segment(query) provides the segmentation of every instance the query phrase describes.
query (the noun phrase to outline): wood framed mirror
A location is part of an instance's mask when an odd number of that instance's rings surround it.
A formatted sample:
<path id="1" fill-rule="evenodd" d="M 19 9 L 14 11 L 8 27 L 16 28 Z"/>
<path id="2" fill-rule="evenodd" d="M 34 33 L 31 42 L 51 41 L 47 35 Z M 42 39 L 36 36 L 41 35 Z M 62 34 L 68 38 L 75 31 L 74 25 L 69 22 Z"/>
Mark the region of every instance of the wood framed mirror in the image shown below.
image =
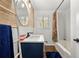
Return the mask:
<path id="1" fill-rule="evenodd" d="M 20 25 L 24 26 L 28 25 L 28 12 L 27 7 L 23 0 L 15 0 L 15 5 L 17 17 L 20 24 Z"/>

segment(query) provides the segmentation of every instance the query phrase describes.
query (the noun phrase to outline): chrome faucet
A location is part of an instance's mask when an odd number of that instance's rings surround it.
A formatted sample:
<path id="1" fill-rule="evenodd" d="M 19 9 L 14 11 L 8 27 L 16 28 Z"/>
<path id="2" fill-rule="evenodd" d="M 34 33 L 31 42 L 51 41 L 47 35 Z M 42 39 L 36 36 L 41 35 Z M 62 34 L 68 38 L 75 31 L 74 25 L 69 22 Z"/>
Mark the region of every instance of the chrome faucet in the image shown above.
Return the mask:
<path id="1" fill-rule="evenodd" d="M 26 38 L 27 38 L 31 35 L 29 34 L 33 34 L 33 32 L 27 32 L 27 34 Z"/>

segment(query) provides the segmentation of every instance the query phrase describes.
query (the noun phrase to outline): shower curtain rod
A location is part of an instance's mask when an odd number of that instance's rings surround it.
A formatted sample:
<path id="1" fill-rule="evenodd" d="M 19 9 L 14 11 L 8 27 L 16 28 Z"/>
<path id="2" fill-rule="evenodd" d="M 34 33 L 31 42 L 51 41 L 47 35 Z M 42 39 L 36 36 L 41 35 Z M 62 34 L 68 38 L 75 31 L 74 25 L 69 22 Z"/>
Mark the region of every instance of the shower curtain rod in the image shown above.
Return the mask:
<path id="1" fill-rule="evenodd" d="M 60 7 L 64 1 L 65 0 L 62 0 L 62 1 L 56 9 L 55 11 L 57 11 Z"/>

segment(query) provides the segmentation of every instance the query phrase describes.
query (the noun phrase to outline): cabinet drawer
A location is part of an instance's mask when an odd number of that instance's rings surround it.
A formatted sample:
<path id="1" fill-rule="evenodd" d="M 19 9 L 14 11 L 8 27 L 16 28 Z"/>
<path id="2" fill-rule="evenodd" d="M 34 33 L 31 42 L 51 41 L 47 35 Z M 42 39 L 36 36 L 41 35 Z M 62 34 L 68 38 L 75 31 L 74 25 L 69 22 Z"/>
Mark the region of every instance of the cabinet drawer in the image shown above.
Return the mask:
<path id="1" fill-rule="evenodd" d="M 43 56 L 43 43 L 21 43 L 22 51 L 22 57 L 25 58 L 42 58 Z"/>

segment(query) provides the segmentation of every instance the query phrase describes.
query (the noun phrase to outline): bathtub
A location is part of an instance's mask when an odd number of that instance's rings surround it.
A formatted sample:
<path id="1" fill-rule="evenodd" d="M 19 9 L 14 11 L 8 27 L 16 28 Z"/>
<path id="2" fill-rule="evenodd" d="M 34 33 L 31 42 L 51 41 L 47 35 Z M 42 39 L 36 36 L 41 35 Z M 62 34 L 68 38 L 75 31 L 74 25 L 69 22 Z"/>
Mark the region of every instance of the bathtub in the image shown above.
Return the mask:
<path id="1" fill-rule="evenodd" d="M 55 43 L 55 46 L 57 50 L 61 55 L 63 58 L 70 58 L 71 56 L 71 52 L 69 51 L 59 43 Z"/>

